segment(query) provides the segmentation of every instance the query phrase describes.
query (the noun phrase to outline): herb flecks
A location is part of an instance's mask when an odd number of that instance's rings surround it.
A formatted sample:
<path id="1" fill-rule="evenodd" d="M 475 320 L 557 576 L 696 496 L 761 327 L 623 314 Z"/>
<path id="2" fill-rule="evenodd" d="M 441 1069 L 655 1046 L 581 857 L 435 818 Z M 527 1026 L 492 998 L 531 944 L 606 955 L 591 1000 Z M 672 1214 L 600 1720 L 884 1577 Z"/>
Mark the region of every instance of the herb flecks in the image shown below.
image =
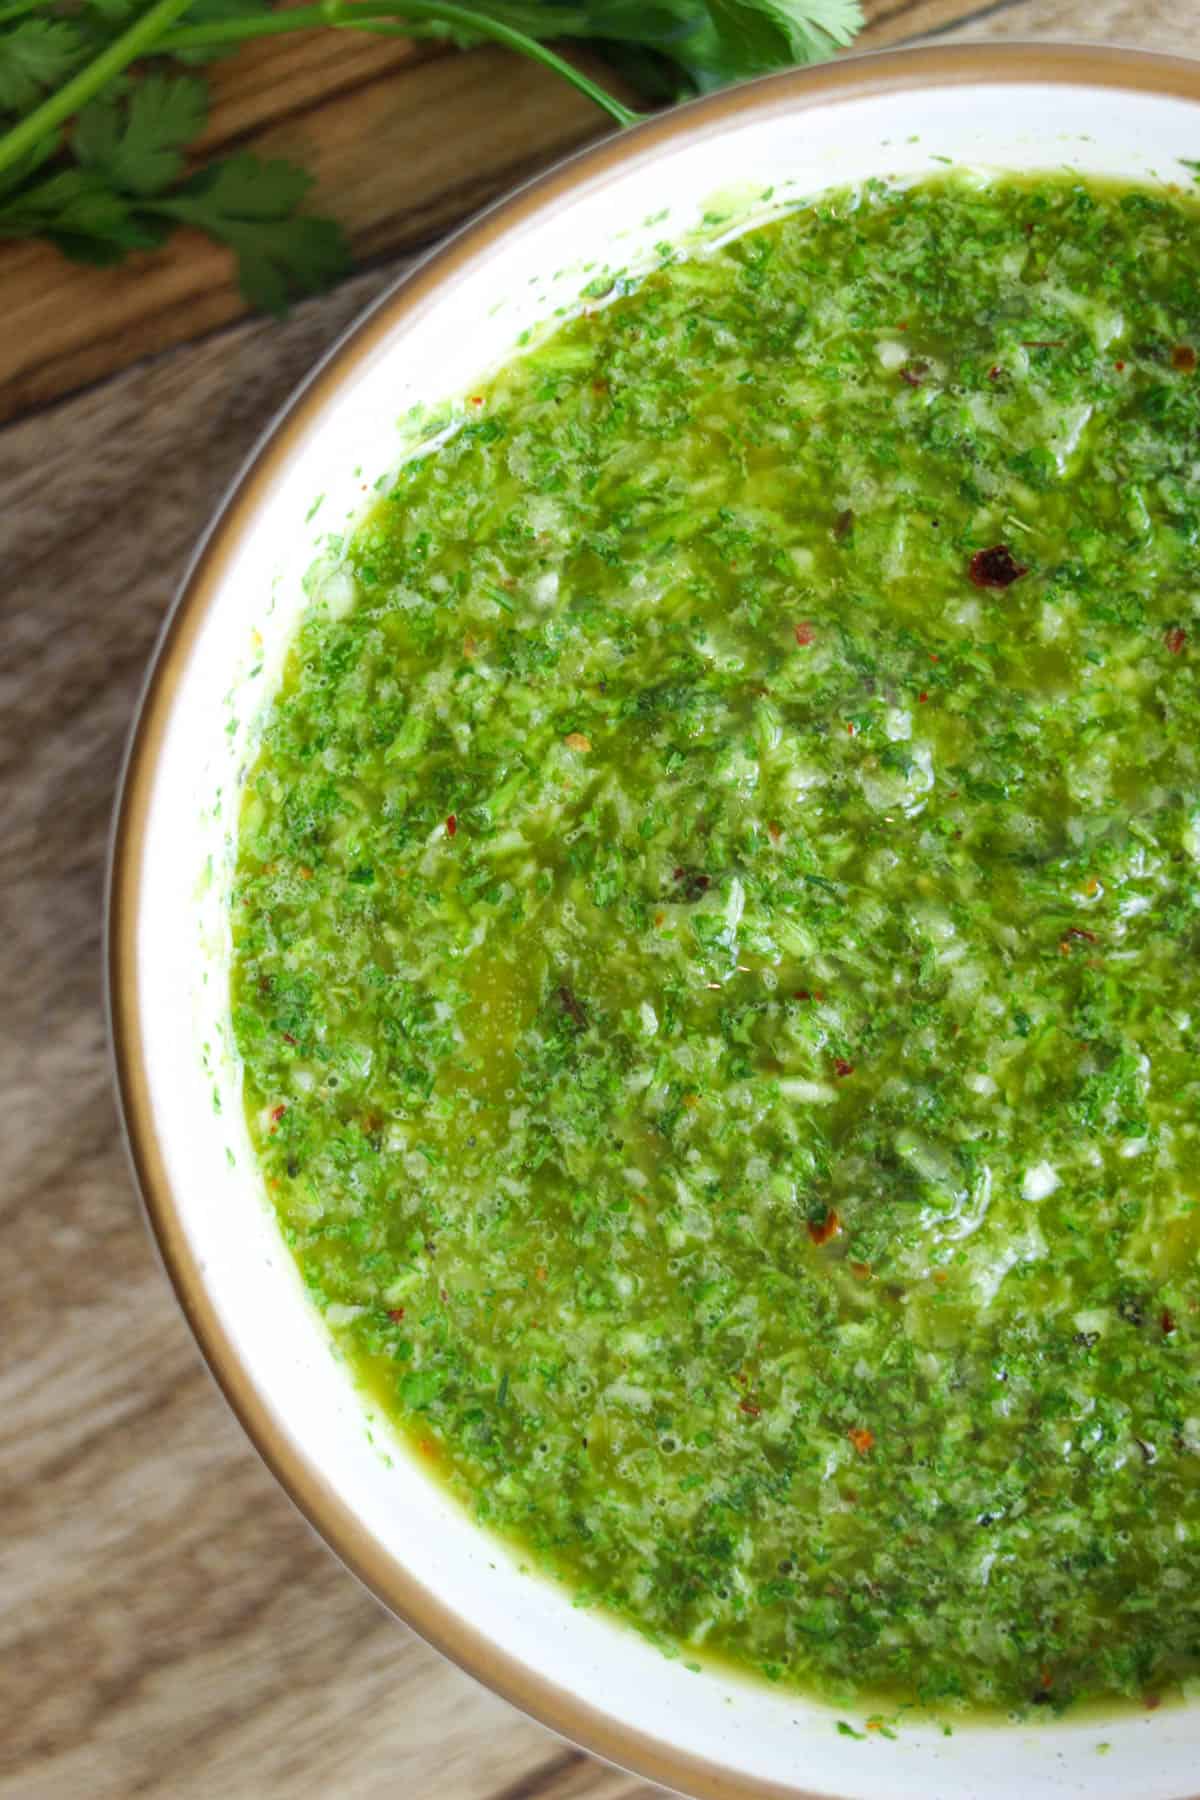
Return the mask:
<path id="1" fill-rule="evenodd" d="M 347 602 L 303 617 L 243 795 L 233 911 L 233 1014 L 254 1148 L 288 1241 L 356 1376 L 469 1508 L 536 1562 L 664 1644 L 697 1641 L 782 1686 L 856 1698 L 870 1736 L 885 1694 L 938 1708 L 1066 1709 L 1081 1700 L 1165 1694 L 1200 1672 L 1192 1597 L 1200 1585 L 1199 1228 L 1185 1150 L 1200 1103 L 1200 827 L 1195 800 L 1200 700 L 1191 677 L 1200 548 L 1187 447 L 1200 441 L 1200 384 L 1170 360 L 1196 333 L 1200 230 L 1195 206 L 1069 179 L 865 186 L 658 270 L 612 290 L 470 394 L 445 435 L 398 470 L 335 554 Z M 999 596 L 972 586 L 965 566 L 981 544 L 1037 567 Z M 922 391 L 895 374 L 899 323 L 937 351 Z M 979 244 L 1019 243 L 1032 218 L 1039 280 Z"/>

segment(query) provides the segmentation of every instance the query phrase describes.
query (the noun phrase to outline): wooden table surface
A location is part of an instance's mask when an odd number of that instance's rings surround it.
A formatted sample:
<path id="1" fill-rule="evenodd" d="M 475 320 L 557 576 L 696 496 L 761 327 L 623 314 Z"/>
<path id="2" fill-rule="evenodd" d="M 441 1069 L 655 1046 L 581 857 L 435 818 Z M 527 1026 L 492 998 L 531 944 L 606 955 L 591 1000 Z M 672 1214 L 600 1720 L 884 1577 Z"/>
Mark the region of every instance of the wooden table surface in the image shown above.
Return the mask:
<path id="1" fill-rule="evenodd" d="M 223 68 L 209 140 L 303 150 L 351 233 L 363 272 L 281 323 L 244 318 L 223 254 L 183 238 L 163 258 L 120 271 L 79 271 L 39 248 L 0 249 L 0 606 L 0 895 L 0 1094 L 0 1800 L 152 1796 L 167 1800 L 359 1800 L 400 1793 L 417 1800 L 630 1800 L 651 1790 L 565 1746 L 476 1686 L 384 1615 L 315 1538 L 262 1467 L 211 1385 L 155 1261 L 135 1203 L 110 1094 L 100 1002 L 100 896 L 105 839 L 119 757 L 146 656 L 197 533 L 252 442 L 317 354 L 418 248 L 491 196 L 601 128 L 591 106 L 541 72 L 491 51 L 458 53 L 312 39 L 262 48 Z M 868 0 L 870 47 L 934 32 L 976 37 L 1069 36 L 1200 51 L 1200 0 Z"/>

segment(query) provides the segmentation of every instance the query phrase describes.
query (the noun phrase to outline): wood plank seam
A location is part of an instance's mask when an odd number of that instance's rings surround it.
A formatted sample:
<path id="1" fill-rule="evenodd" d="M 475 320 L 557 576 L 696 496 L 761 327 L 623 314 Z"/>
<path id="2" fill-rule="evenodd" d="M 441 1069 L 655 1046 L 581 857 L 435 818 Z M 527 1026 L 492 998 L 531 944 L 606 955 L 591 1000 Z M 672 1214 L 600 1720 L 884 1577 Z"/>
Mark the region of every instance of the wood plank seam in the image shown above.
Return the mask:
<path id="1" fill-rule="evenodd" d="M 581 1751 L 566 1747 L 559 1754 L 488 1796 L 488 1800 L 540 1800 L 558 1783 L 562 1776 L 586 1764 L 591 1760 Z"/>

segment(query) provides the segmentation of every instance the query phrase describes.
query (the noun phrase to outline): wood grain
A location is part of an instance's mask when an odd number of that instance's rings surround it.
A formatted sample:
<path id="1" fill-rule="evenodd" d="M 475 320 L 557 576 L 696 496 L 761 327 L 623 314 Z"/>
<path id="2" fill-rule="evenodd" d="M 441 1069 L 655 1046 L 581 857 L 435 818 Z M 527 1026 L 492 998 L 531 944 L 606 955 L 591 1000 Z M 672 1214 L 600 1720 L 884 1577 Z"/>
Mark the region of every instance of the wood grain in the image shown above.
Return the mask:
<path id="1" fill-rule="evenodd" d="M 5 1000 L 0 1045 L 0 1346 L 0 1800 L 378 1800 L 649 1800 L 650 1789 L 556 1742 L 448 1666 L 380 1611 L 311 1534 L 259 1463 L 211 1387 L 153 1256 L 133 1198 L 110 1095 L 100 1004 L 100 899 L 106 832 L 120 751 L 148 650 L 197 533 L 263 426 L 322 349 L 401 265 L 392 257 L 285 322 L 241 321 L 0 431 L 0 783 L 0 989 Z M 1171 47 L 1182 22 L 1200 43 L 1198 4 L 1141 11 L 1121 1 L 1061 0 L 1021 0 L 971 24 L 972 33 L 1093 32 Z M 478 194 L 497 172 L 429 139 L 410 205 L 435 230 L 454 184 Z M 394 72 L 446 94 L 456 81 L 481 100 L 470 58 L 400 59 Z M 193 274 L 176 272 L 180 330 L 214 322 Z M 488 126 L 512 164 L 531 151 L 514 122 Z M 488 93 L 508 95 L 517 71 L 493 62 Z M 254 116 L 250 74 L 230 116 Z M 293 67 L 294 94 L 320 73 Z"/>
<path id="2" fill-rule="evenodd" d="M 214 67 L 212 116 L 200 148 L 209 156 L 236 146 L 300 160 L 317 178 L 311 205 L 341 220 L 360 262 L 424 245 L 508 187 L 610 128 L 594 106 L 546 71 L 490 48 L 459 54 L 440 47 L 323 32 L 263 41 Z M 102 271 L 69 263 L 45 244 L 0 244 L 0 294 L 7 328 L 0 336 L 0 423 L 245 314 L 229 254 L 195 233 L 181 233 L 166 250 Z M 865 0 L 869 23 L 857 47 L 875 49 L 959 26 L 964 16 L 986 23 L 1003 18 L 1011 36 L 1063 19 L 1076 36 L 1108 37 L 1113 24 L 1147 42 L 1157 29 L 1179 41 L 1179 8 L 1168 25 L 1165 8 L 1136 9 L 1126 0 L 1102 0 L 1091 8 L 1072 0 L 997 0 L 973 9 L 969 0 Z M 630 99 L 635 97 L 585 57 L 582 62 Z M 1182 13 L 1198 14 L 1200 0 L 1181 0 Z"/>
<path id="3" fill-rule="evenodd" d="M 591 137 L 600 129 L 595 106 L 545 70 L 495 50 L 418 55 L 408 46 L 385 46 L 379 55 L 337 56 L 333 84 L 324 86 L 313 50 L 327 39 L 282 40 L 259 52 L 249 75 L 236 60 L 217 69 L 218 103 L 206 147 L 216 152 L 234 142 L 263 156 L 292 156 L 316 177 L 310 207 L 343 222 L 360 261 L 426 244 L 500 192 Z M 160 253 L 136 255 L 114 269 L 100 270 L 71 263 L 43 244 L 0 245 L 0 296 L 6 322 L 0 338 L 0 422 L 173 345 L 200 335 L 246 313 L 228 252 L 194 232 L 180 232 Z"/>

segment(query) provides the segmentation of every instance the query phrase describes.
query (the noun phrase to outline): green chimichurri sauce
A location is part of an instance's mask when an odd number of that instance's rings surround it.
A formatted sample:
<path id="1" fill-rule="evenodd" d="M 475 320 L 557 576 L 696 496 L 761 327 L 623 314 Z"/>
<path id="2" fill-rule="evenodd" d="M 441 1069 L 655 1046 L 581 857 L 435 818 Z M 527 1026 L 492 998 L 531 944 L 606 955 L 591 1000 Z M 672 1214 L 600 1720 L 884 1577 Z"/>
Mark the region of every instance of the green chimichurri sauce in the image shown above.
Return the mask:
<path id="1" fill-rule="evenodd" d="M 662 1643 L 700 1647 L 809 1690 L 1016 1708 L 1126 1695 L 1153 1700 L 1200 1670 L 1200 1059 L 1200 220 L 1180 199 L 1059 179 L 840 193 L 610 296 L 473 395 L 449 441 L 407 466 L 342 551 L 353 603 L 314 602 L 298 635 L 245 797 L 234 907 L 234 1012 L 253 1134 L 287 1241 L 360 1376 L 483 1521 Z"/>

